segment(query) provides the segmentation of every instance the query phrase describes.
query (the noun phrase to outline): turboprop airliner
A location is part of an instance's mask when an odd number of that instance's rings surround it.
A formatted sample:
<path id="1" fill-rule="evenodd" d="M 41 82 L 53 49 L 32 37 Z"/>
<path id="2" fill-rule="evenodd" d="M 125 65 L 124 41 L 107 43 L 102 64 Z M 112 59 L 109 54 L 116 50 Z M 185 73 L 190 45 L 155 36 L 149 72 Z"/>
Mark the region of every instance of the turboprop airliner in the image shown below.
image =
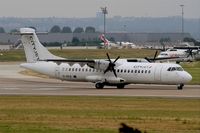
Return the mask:
<path id="1" fill-rule="evenodd" d="M 184 71 L 182 67 L 178 64 L 162 63 L 137 62 L 135 60 L 127 59 L 121 59 L 118 57 L 115 59 L 110 59 L 108 52 L 107 55 L 107 59 L 98 59 L 86 60 L 82 59 L 76 60 L 67 59 L 53 55 L 39 42 L 38 38 L 34 29 L 28 28 L 21 28 L 20 31 L 22 44 L 23 44 L 27 61 L 26 63 L 21 64 L 22 67 L 44 74 L 48 75 L 48 76 L 62 80 L 78 82 L 90 82 L 95 83 L 95 87 L 98 89 L 102 89 L 105 86 L 115 86 L 118 88 L 123 88 L 129 84 L 164 84 L 177 85 L 179 89 L 183 89 L 184 84 L 191 81 L 192 77 L 188 72 Z"/>
<path id="2" fill-rule="evenodd" d="M 169 61 L 184 62 L 191 61 L 200 60 L 200 48 L 196 46 L 192 47 L 179 47 L 181 48 L 177 47 L 176 49 L 176 47 L 172 49 L 169 49 L 160 53 L 157 58 L 157 59 L 162 58 L 169 58 Z M 172 57 L 175 59 L 170 59 Z"/>

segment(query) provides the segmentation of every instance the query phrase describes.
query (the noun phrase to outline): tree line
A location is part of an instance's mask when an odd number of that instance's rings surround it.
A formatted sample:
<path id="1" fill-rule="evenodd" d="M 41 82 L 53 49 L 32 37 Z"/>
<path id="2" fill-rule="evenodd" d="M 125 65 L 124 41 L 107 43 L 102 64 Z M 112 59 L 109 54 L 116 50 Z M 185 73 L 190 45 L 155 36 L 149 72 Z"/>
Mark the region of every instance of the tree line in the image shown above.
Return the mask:
<path id="1" fill-rule="evenodd" d="M 80 27 L 77 27 L 72 31 L 71 27 L 67 26 L 65 26 L 62 28 L 61 28 L 57 25 L 54 26 L 50 29 L 50 33 L 85 33 L 83 32 L 88 33 L 95 33 L 96 31 L 96 29 L 95 28 L 91 26 L 87 26 L 84 31 L 84 28 Z"/>
<path id="2" fill-rule="evenodd" d="M 93 27 L 92 26 L 88 26 L 84 29 L 83 27 L 76 27 L 73 31 L 71 27 L 67 26 L 62 27 L 64 28 L 59 27 L 61 26 L 55 25 L 48 31 L 51 33 L 95 33 L 96 31 L 97 30 Z M 5 29 L 2 27 L 0 27 L 0 33 L 6 33 Z M 9 31 L 12 33 L 13 32 L 19 32 L 19 30 L 17 29 L 13 29 Z M 38 30 L 34 27 L 29 27 L 34 29 L 36 30 Z"/>

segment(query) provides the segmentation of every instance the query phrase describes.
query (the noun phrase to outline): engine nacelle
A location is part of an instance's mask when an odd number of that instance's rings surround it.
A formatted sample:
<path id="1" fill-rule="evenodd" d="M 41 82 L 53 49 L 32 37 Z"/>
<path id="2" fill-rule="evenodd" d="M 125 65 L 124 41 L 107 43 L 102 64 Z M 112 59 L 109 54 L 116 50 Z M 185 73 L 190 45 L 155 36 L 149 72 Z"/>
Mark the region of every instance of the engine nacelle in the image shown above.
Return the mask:
<path id="1" fill-rule="evenodd" d="M 115 77 L 110 77 L 98 76 L 95 75 L 91 76 L 87 76 L 86 79 L 87 81 L 92 82 L 102 82 L 103 83 L 104 82 L 113 84 L 124 83 L 125 83 L 125 80 L 121 78 Z"/>
<path id="2" fill-rule="evenodd" d="M 88 63 L 87 65 L 95 69 L 102 70 L 106 70 L 107 66 L 108 68 L 109 62 L 110 61 L 101 60 L 97 60 L 99 61 L 95 61 L 95 63 Z"/>
<path id="3" fill-rule="evenodd" d="M 110 78 L 106 78 L 105 81 L 105 82 L 112 83 L 125 83 L 125 80 L 121 78 L 115 77 L 108 77 Z"/>
<path id="4" fill-rule="evenodd" d="M 98 76 L 94 75 L 92 76 L 88 76 L 87 75 L 86 80 L 90 82 L 95 82 L 93 83 L 100 81 L 104 80 L 103 79 L 102 76 Z"/>

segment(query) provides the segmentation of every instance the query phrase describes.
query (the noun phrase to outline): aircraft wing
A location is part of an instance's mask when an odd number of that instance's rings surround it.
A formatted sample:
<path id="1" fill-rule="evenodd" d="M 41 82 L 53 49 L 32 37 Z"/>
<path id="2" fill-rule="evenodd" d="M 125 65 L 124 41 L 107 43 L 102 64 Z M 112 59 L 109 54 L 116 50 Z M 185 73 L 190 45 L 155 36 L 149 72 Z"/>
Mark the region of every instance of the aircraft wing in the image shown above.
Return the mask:
<path id="1" fill-rule="evenodd" d="M 95 67 L 93 67 L 95 64 L 95 60 L 91 60 L 85 59 L 86 60 L 82 59 L 83 60 L 79 59 L 46 59 L 44 60 L 39 60 L 41 61 L 45 61 L 50 62 L 50 61 L 54 62 L 58 64 L 64 63 L 68 63 L 69 65 L 78 64 L 81 66 L 87 65 L 93 68 Z"/>
<path id="2" fill-rule="evenodd" d="M 165 57 L 153 58 L 149 58 L 145 57 L 145 58 L 148 62 L 152 62 L 166 60 L 175 59 L 179 59 L 181 57 Z"/>

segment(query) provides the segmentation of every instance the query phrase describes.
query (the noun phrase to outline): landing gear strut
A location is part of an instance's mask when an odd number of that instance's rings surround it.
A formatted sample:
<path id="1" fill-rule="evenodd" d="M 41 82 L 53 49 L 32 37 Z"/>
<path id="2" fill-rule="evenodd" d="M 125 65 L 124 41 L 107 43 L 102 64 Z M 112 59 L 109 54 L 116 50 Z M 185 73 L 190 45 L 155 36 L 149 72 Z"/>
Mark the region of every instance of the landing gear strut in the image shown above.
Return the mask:
<path id="1" fill-rule="evenodd" d="M 117 85 L 118 90 L 119 89 L 122 89 L 126 86 L 123 84 L 119 85 Z"/>
<path id="2" fill-rule="evenodd" d="M 178 90 L 182 90 L 184 85 L 185 84 L 180 83 L 182 84 L 178 85 L 177 89 L 178 87 Z"/>
<path id="3" fill-rule="evenodd" d="M 95 85 L 96 89 L 103 89 L 104 88 L 104 84 L 102 83 L 96 83 Z"/>

